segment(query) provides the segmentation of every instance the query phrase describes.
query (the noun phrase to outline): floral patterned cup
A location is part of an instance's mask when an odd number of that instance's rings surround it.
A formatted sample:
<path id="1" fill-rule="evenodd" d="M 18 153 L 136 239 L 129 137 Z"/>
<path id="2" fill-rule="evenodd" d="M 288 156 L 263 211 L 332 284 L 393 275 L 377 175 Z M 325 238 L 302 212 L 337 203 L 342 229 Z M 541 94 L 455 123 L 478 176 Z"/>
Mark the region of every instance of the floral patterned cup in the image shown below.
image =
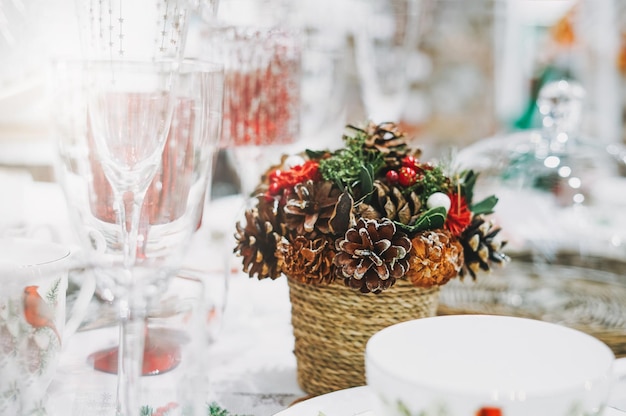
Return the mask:
<path id="1" fill-rule="evenodd" d="M 78 327 L 96 286 L 91 279 L 83 283 L 68 320 L 66 322 L 66 294 L 71 253 L 69 249 L 57 244 L 28 239 L 6 238 L 0 240 L 0 326 L 0 415 L 18 415 L 45 414 L 46 391 L 55 373 L 64 341 Z"/>
<path id="2" fill-rule="evenodd" d="M 374 413 L 378 416 L 397 416 L 404 415 L 445 416 L 587 416 L 604 414 L 612 387 L 617 381 L 618 368 L 613 352 L 599 340 L 582 332 L 559 325 L 536 320 L 512 317 L 480 315 L 460 315 L 427 318 L 401 323 L 387 328 L 374 335 L 366 346 L 366 369 L 367 383 L 375 393 L 378 407 Z"/>

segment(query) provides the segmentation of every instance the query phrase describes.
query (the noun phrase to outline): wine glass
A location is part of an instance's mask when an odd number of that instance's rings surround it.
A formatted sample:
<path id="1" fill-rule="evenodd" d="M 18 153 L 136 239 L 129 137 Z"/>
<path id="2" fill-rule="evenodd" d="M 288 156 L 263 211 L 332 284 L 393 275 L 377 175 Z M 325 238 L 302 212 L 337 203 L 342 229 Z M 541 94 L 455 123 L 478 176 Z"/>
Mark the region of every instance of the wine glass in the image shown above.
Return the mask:
<path id="1" fill-rule="evenodd" d="M 239 176 L 241 194 L 247 197 L 254 189 L 260 175 L 269 165 L 272 155 L 296 144 L 300 135 L 300 105 L 301 101 L 300 78 L 302 47 L 299 32 L 285 23 L 286 9 L 282 3 L 274 0 L 225 0 L 220 3 L 217 17 L 207 22 L 202 37 L 203 48 L 202 53 L 206 59 L 223 63 L 225 68 L 224 117 L 222 144 L 232 165 L 236 168 Z"/>
<path id="2" fill-rule="evenodd" d="M 301 0 L 290 13 L 289 22 L 299 30 L 302 44 L 301 69 L 301 114 L 300 141 L 309 146 L 314 142 L 318 148 L 332 148 L 340 147 L 348 113 L 348 60 L 351 54 L 349 42 L 350 24 L 343 16 L 350 12 L 351 4 L 329 0 Z"/>
<path id="3" fill-rule="evenodd" d="M 99 276 L 114 293 L 120 316 L 120 336 L 119 349 L 97 352 L 93 357 L 96 369 L 118 373 L 118 414 L 134 414 L 138 409 L 138 378 L 142 372 L 144 356 L 150 353 L 171 353 L 155 346 L 154 337 L 146 337 L 146 308 L 179 268 L 190 236 L 199 226 L 221 125 L 223 71 L 220 66 L 206 62 L 185 60 L 180 63 L 170 62 L 149 63 L 105 61 L 73 64 L 73 72 L 77 72 L 86 83 L 76 81 L 77 77 L 65 76 L 66 86 L 73 94 L 65 92 L 60 102 L 75 97 L 64 117 L 57 117 L 60 160 L 58 172 L 79 237 L 92 256 L 107 260 L 119 267 L 101 271 Z M 134 73 L 127 67 L 140 68 L 141 77 L 126 83 Z M 72 65 L 57 69 L 58 76 L 72 72 Z M 143 84 L 149 81 L 159 87 L 152 91 Z M 156 371 L 166 371 L 178 363 L 172 362 L 170 367 Z M 147 362 L 154 361 L 154 357 L 148 355 Z M 65 85 L 58 81 L 57 88 Z"/>
<path id="4" fill-rule="evenodd" d="M 408 74 L 412 54 L 415 50 L 418 32 L 420 0 L 359 0 L 354 29 L 356 67 L 359 78 L 362 97 L 367 117 L 377 123 L 399 120 L 409 95 L 409 79 Z"/>
<path id="5" fill-rule="evenodd" d="M 158 63 L 109 60 L 90 64 L 87 68 L 87 104 L 95 158 L 100 161 L 103 173 L 112 190 L 112 199 L 119 235 L 115 240 L 119 243 L 123 267 L 117 272 L 118 298 L 120 333 L 117 368 L 118 386 L 118 415 L 132 415 L 138 408 L 138 403 L 134 402 L 139 396 L 138 378 L 141 373 L 144 346 L 145 316 L 147 299 L 143 295 L 154 280 L 166 278 L 162 268 L 153 268 L 146 262 L 145 235 L 139 238 L 141 213 L 146 193 L 158 170 L 170 125 L 174 103 L 172 90 L 176 68 L 173 61 Z"/>

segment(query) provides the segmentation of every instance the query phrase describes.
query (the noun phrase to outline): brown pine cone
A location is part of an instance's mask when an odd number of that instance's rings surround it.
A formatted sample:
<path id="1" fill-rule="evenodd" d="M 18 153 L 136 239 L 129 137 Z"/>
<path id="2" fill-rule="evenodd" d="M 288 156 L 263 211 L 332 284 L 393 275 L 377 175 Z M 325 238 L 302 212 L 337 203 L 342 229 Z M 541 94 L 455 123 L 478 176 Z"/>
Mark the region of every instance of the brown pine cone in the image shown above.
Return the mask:
<path id="1" fill-rule="evenodd" d="M 463 248 L 460 242 L 454 238 L 449 231 L 441 229 L 442 230 L 430 230 L 419 233 L 411 240 L 412 244 L 412 249 L 409 258 L 410 269 L 406 274 L 407 278 L 416 286 L 421 287 L 431 287 L 435 285 L 441 286 L 458 275 L 463 265 Z"/>
<path id="2" fill-rule="evenodd" d="M 402 232 L 396 232 L 395 224 L 388 219 L 378 220 L 368 220 L 360 218 L 355 227 L 348 229 L 344 238 L 336 239 L 335 246 L 337 253 L 333 262 L 337 268 L 337 274 L 351 288 L 366 293 L 371 292 L 378 293 L 392 286 L 397 278 L 401 278 L 408 269 L 407 255 L 411 249 L 411 240 Z"/>
<path id="3" fill-rule="evenodd" d="M 410 154 L 418 159 L 421 155 L 421 151 L 417 149 L 411 151 L 408 147 L 406 137 L 403 131 L 394 123 L 388 122 L 377 124 L 370 122 L 364 130 L 366 135 L 365 148 L 376 150 L 382 154 L 388 168 L 396 168 L 400 167 L 402 158 Z"/>
<path id="4" fill-rule="evenodd" d="M 258 207 L 249 209 L 245 213 L 245 227 L 237 221 L 235 237 L 237 242 L 234 251 L 237 255 L 242 257 L 243 270 L 251 277 L 257 276 L 258 280 L 269 277 L 275 279 L 280 276 L 283 262 L 281 255 L 277 255 L 282 241 L 279 222 L 276 217 L 277 209 L 277 204 L 264 202 L 261 196 L 259 200 Z"/>
<path id="5" fill-rule="evenodd" d="M 284 259 L 283 272 L 291 278 L 295 279 L 303 283 L 326 284 L 331 283 L 335 278 L 333 259 L 335 255 L 332 238 L 324 236 L 312 240 L 302 236 L 298 236 L 292 243 L 283 245 L 283 255 Z"/>
<path id="6" fill-rule="evenodd" d="M 356 223 L 354 212 L 354 200 L 348 191 L 344 190 L 339 196 L 328 223 L 330 233 L 337 235 L 344 234 L 349 228 L 354 226 Z"/>
<path id="7" fill-rule="evenodd" d="M 339 196 L 341 192 L 329 181 L 316 182 L 309 180 L 305 182 L 295 185 L 294 192 L 289 195 L 284 208 L 286 226 L 290 229 L 295 230 L 300 235 L 310 234 L 316 229 L 322 233 L 330 233 L 328 222 L 332 215 Z"/>
<path id="8" fill-rule="evenodd" d="M 375 193 L 372 197 L 370 204 L 362 204 L 359 208 L 361 216 L 367 218 L 378 218 L 385 217 L 398 222 L 408 225 L 414 224 L 420 214 L 422 204 L 418 196 L 415 192 L 411 192 L 406 196 L 400 187 L 385 184 L 383 181 L 375 180 L 373 185 Z M 372 217 L 372 215 L 377 215 L 376 217 Z"/>
<path id="9" fill-rule="evenodd" d="M 506 244 L 497 237 L 501 229 L 499 227 L 495 227 L 493 222 L 487 221 L 482 215 L 478 215 L 473 218 L 471 223 L 461 235 L 459 239 L 462 245 L 464 253 L 464 266 L 459 275 L 463 278 L 468 272 L 475 281 L 478 272 L 481 270 L 487 272 L 489 271 L 492 263 L 502 264 L 509 261 L 509 257 L 500 251 Z"/>

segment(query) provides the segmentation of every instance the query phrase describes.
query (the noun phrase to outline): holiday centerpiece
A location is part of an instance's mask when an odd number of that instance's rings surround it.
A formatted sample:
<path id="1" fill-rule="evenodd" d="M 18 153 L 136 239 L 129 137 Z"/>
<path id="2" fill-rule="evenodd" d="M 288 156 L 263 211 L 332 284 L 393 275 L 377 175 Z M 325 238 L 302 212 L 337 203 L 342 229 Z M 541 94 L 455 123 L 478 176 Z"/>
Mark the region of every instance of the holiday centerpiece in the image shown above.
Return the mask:
<path id="1" fill-rule="evenodd" d="M 288 278 L 299 382 L 302 388 L 310 394 L 318 394 L 364 384 L 364 348 L 369 337 L 382 328 L 398 322 L 436 314 L 439 287 L 455 277 L 471 276 L 474 280 L 480 271 L 489 271 L 493 264 L 504 264 L 509 259 L 502 252 L 503 243 L 498 238 L 500 229 L 488 218 L 498 201 L 494 195 L 476 203 L 473 197 L 473 189 L 477 176 L 473 171 L 452 172 L 450 166 L 420 161 L 421 151 L 410 147 L 404 133 L 393 123 L 375 124 L 371 122 L 362 127 L 347 126 L 343 139 L 346 147 L 333 151 L 306 151 L 299 155 L 283 156 L 280 164 L 272 167 L 263 175 L 253 197 L 254 204 L 245 211 L 245 216 L 236 226 L 236 254 L 242 257 L 243 270 L 251 277 L 275 279 L 283 275 Z"/>

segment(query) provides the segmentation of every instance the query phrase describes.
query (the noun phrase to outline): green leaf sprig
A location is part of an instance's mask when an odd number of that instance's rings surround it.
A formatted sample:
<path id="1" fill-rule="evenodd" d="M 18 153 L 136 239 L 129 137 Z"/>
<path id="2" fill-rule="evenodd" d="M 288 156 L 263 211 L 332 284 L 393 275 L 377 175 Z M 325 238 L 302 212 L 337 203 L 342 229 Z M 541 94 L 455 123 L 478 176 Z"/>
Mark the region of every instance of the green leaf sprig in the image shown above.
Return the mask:
<path id="1" fill-rule="evenodd" d="M 486 214 L 484 215 L 492 214 L 499 199 L 494 195 L 489 196 L 482 200 L 476 203 L 473 203 L 474 195 L 473 190 L 479 175 L 472 170 L 466 170 L 461 176 L 459 180 L 459 184 L 461 188 L 461 192 L 470 208 L 471 211 L 476 215 Z"/>
<path id="2" fill-rule="evenodd" d="M 238 415 L 234 414 L 223 408 L 215 402 L 210 402 L 212 403 L 207 404 L 207 416 L 245 416 L 243 415 Z M 155 414 L 156 410 L 150 406 L 145 405 L 140 408 L 140 416 L 152 416 Z"/>
<path id="3" fill-rule="evenodd" d="M 451 185 L 449 180 L 444 173 L 442 168 L 438 166 L 435 166 L 430 169 L 425 169 L 422 173 L 423 177 L 414 184 L 404 190 L 405 193 L 415 192 L 423 201 L 427 200 L 429 196 L 436 192 L 442 192 L 447 193 Z"/>
<path id="4" fill-rule="evenodd" d="M 61 279 L 59 279 L 61 278 L 57 279 L 49 290 L 45 295 L 48 302 L 52 303 L 56 303 L 59 294 Z"/>
<path id="5" fill-rule="evenodd" d="M 368 194 L 373 188 L 373 180 L 378 172 L 384 165 L 384 159 L 380 153 L 369 150 L 364 147 L 366 136 L 365 132 L 359 130 L 355 130 L 356 134 L 352 135 L 348 134 L 344 134 L 343 138 L 345 147 L 336 151 L 329 157 L 321 159 L 319 163 L 319 169 L 323 179 L 332 181 L 341 189 L 348 188 L 354 195 L 354 191 L 358 186 L 359 194 Z"/>
<path id="6" fill-rule="evenodd" d="M 437 207 L 428 210 L 421 215 L 413 225 L 407 225 L 397 221 L 394 222 L 398 228 L 410 235 L 413 235 L 418 232 L 430 229 L 442 228 L 446 219 L 446 211 L 444 207 Z"/>

